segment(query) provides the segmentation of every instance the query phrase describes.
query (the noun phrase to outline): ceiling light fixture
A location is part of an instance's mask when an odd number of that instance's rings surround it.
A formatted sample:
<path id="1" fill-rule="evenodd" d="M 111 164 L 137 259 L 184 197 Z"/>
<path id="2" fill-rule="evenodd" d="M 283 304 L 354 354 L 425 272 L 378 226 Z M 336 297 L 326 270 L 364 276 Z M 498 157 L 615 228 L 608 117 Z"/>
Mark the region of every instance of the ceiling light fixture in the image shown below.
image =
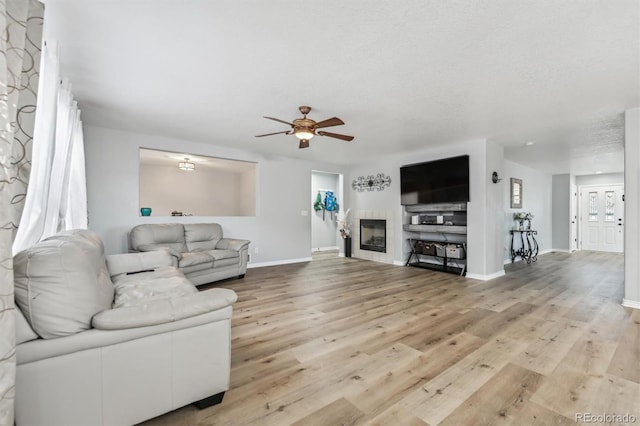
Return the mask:
<path id="1" fill-rule="evenodd" d="M 312 130 L 308 128 L 304 127 L 297 127 L 295 128 L 294 129 L 294 133 L 297 138 L 301 140 L 309 140 L 313 138 L 314 134 Z"/>
<path id="2" fill-rule="evenodd" d="M 192 162 L 190 162 L 188 157 L 185 157 L 185 161 L 184 162 L 180 162 L 178 163 L 178 167 L 180 170 L 187 171 L 194 171 L 195 169 L 195 164 Z"/>
<path id="3" fill-rule="evenodd" d="M 524 146 L 528 147 L 531 146 L 532 146 L 536 143 L 533 141 L 529 141 L 525 142 Z"/>

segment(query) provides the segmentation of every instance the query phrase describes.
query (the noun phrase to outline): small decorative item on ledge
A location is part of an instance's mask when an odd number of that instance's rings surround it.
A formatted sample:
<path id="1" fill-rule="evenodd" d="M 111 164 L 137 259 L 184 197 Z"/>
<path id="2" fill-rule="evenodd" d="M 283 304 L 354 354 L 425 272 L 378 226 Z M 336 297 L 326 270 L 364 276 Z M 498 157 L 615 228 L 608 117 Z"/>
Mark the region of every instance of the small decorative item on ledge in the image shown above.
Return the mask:
<path id="1" fill-rule="evenodd" d="M 356 179 L 352 182 L 352 188 L 360 192 L 364 192 L 365 190 L 372 191 L 375 189 L 379 191 L 383 190 L 386 187 L 390 186 L 391 181 L 390 176 L 386 176 L 382 173 L 380 173 L 375 176 L 371 175 L 366 176 L 368 177 L 361 176 Z"/>
<path id="2" fill-rule="evenodd" d="M 150 216 L 152 212 L 152 209 L 148 207 L 143 207 L 140 209 L 141 215 L 142 216 Z"/>

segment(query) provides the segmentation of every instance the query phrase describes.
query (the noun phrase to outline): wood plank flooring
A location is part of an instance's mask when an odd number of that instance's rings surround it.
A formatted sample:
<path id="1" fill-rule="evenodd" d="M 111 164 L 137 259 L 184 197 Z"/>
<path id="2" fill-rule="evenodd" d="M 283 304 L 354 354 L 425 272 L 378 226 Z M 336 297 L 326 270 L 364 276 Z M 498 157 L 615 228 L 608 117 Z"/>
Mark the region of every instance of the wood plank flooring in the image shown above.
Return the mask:
<path id="1" fill-rule="evenodd" d="M 506 276 L 486 282 L 415 268 L 394 266 L 328 254 L 314 255 L 313 262 L 251 269 L 243 280 L 231 280 L 216 284 L 238 292 L 232 322 L 232 356 L 231 387 L 220 405 L 203 410 L 188 406 L 144 423 L 148 425 L 535 425 L 576 423 L 576 413 L 634 415 L 640 424 L 640 311 L 619 306 L 623 295 L 623 255 L 591 252 L 545 254 L 533 265 L 518 263 L 506 266 Z"/>

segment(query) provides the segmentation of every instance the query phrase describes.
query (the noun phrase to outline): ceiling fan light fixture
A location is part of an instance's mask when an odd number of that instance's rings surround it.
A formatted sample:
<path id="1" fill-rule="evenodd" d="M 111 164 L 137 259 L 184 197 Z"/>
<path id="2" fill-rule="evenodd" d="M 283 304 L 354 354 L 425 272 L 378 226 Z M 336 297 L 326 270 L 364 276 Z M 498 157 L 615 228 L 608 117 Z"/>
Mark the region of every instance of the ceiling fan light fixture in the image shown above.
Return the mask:
<path id="1" fill-rule="evenodd" d="M 312 130 L 307 128 L 304 128 L 298 127 L 294 129 L 294 133 L 297 138 L 301 140 L 309 140 L 313 138 L 314 134 Z"/>
<path id="2" fill-rule="evenodd" d="M 187 171 L 194 171 L 195 169 L 195 163 L 191 162 L 190 162 L 188 157 L 185 157 L 185 161 L 181 162 L 178 163 L 178 167 L 180 170 Z"/>

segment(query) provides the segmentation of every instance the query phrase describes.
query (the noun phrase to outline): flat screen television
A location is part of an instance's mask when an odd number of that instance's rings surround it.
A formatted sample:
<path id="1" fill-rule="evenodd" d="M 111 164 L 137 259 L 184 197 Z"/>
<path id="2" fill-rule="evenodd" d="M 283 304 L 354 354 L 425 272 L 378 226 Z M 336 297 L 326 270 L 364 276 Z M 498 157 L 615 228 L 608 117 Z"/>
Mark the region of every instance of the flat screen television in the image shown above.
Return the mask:
<path id="1" fill-rule="evenodd" d="M 469 155 L 450 158 L 404 166 L 400 168 L 401 186 L 401 205 L 408 205 L 465 202 L 469 201 Z"/>

